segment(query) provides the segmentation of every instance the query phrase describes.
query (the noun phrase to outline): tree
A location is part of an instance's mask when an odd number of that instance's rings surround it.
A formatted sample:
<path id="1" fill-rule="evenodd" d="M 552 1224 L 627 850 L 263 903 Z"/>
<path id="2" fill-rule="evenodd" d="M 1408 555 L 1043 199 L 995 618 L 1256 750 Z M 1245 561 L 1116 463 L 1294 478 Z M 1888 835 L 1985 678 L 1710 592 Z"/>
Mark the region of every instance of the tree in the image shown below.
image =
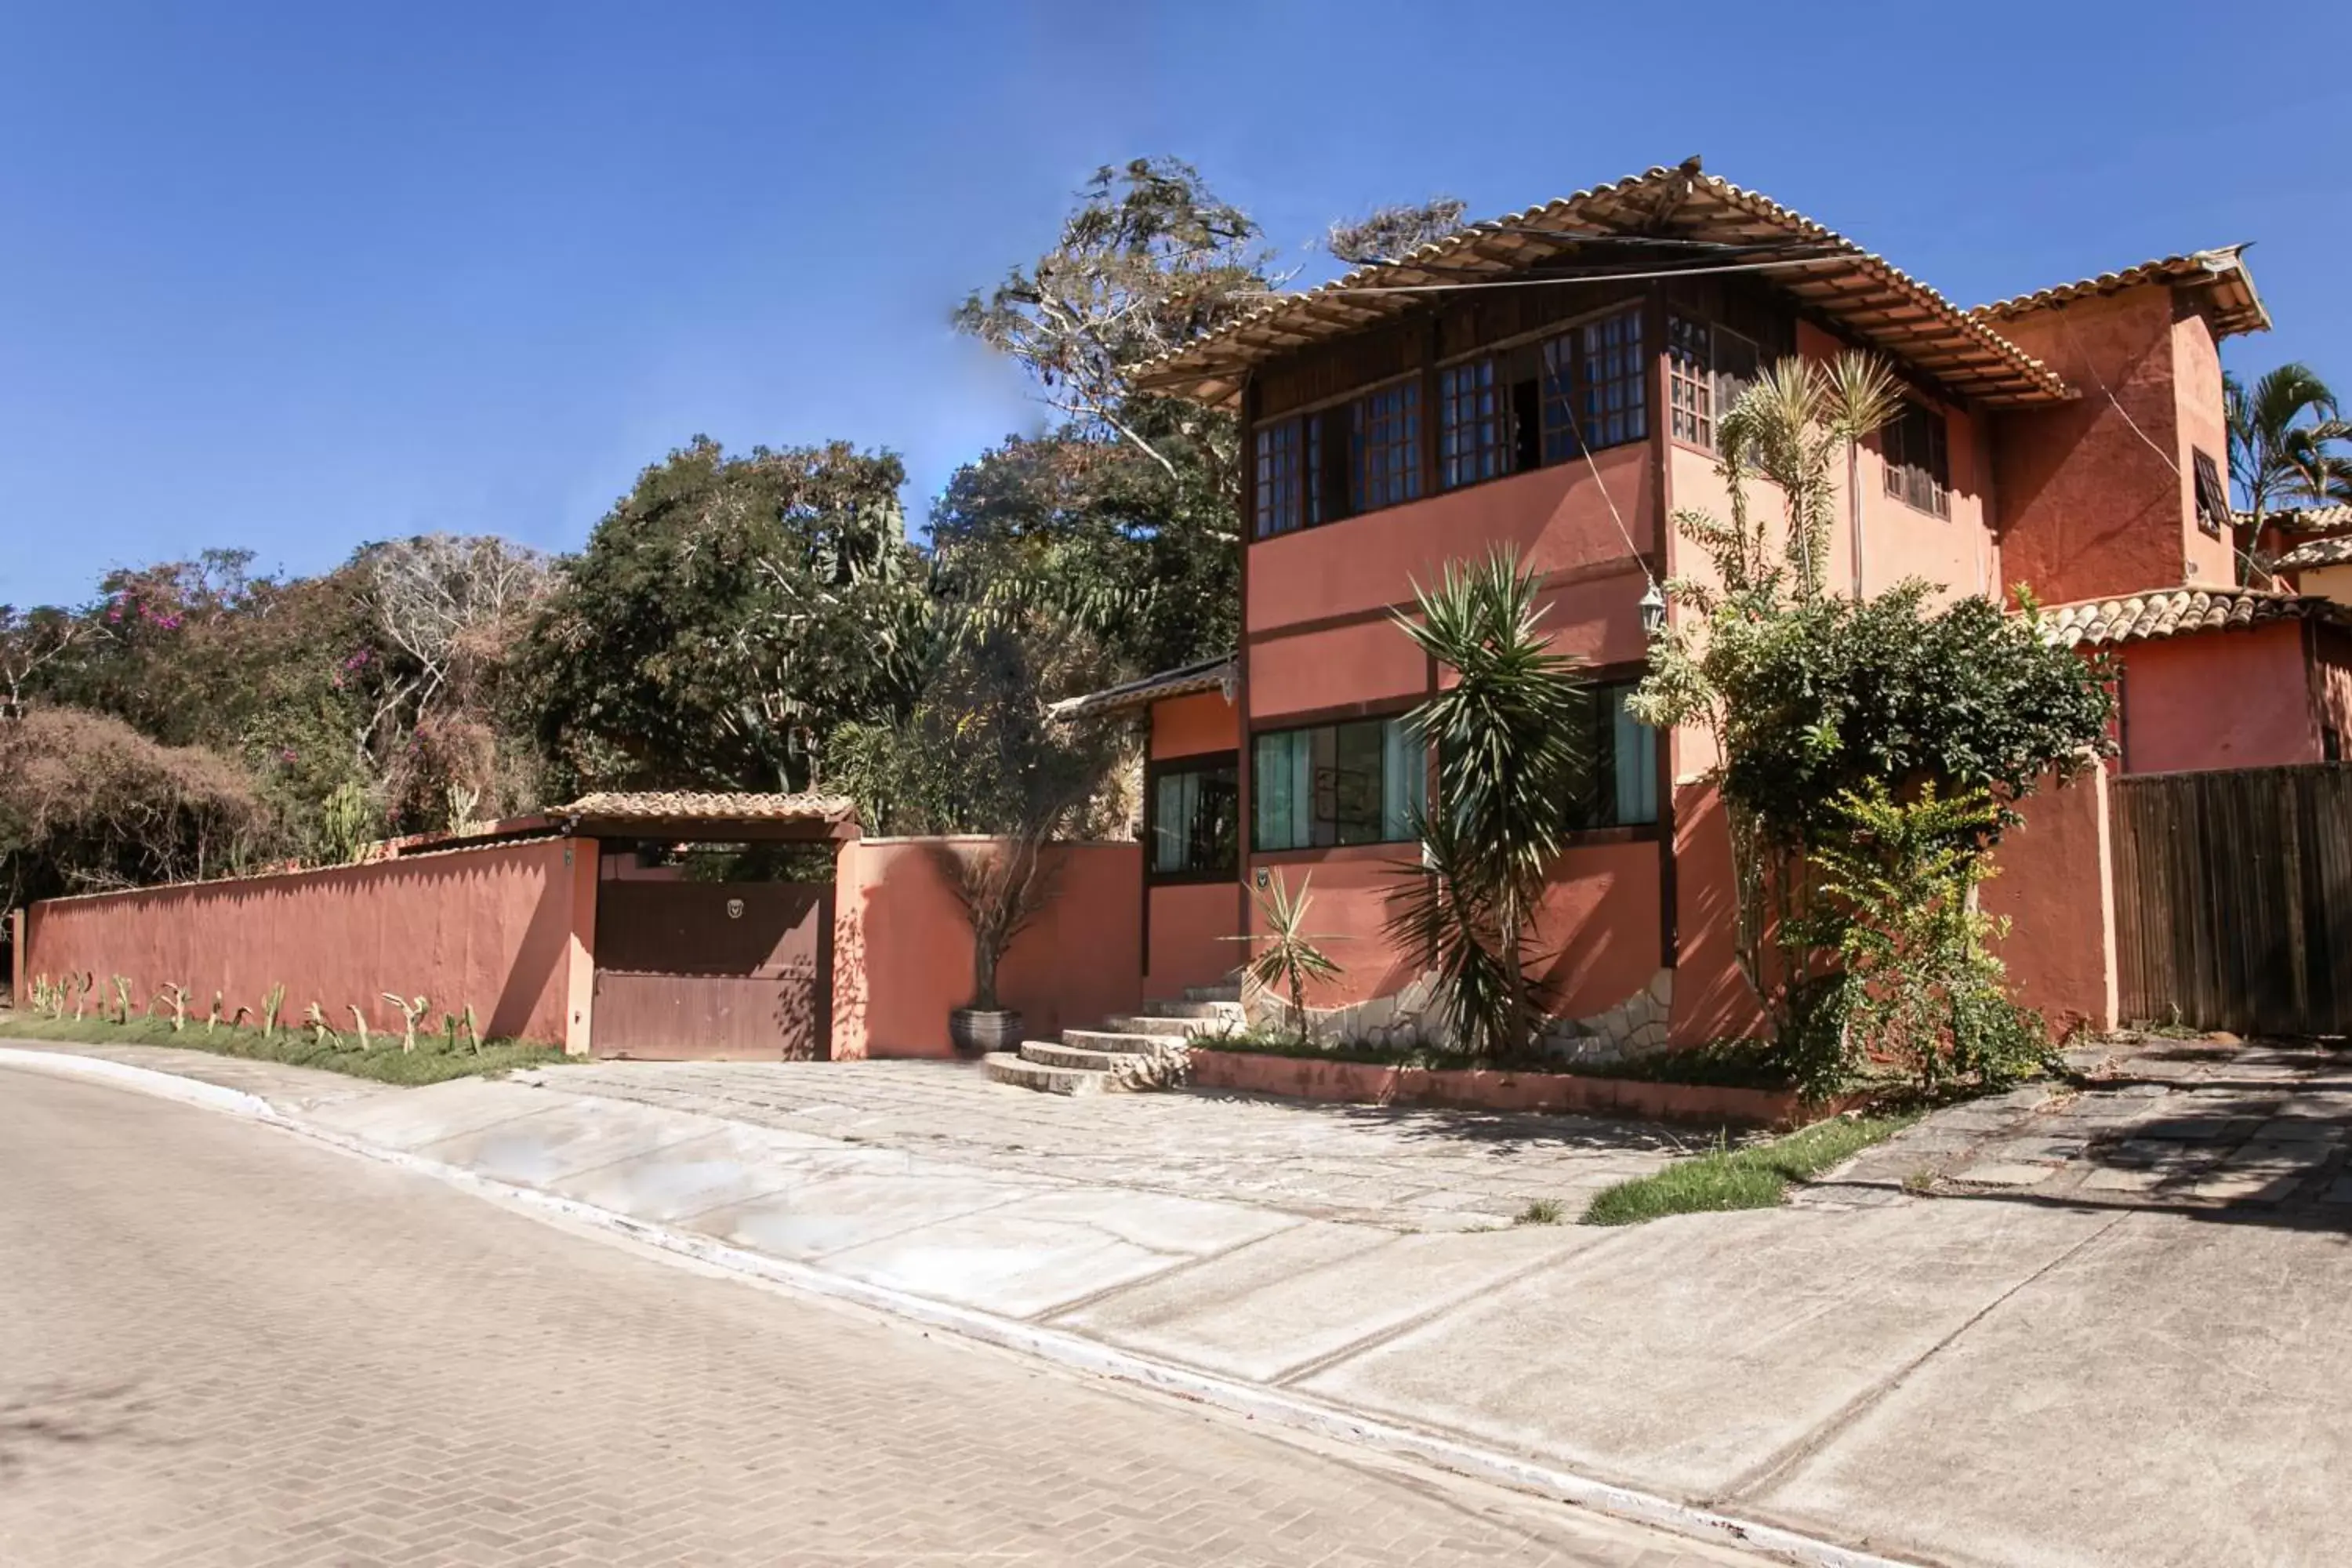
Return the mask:
<path id="1" fill-rule="evenodd" d="M 1188 446 L 1219 476 L 1235 471 L 1232 419 L 1164 399 L 1137 396 L 1129 377 L 1132 369 L 1211 333 L 1264 300 L 1275 281 L 1258 226 L 1241 210 L 1214 197 L 1192 164 L 1160 156 L 1100 168 L 1083 189 L 1056 244 L 1027 268 L 1014 268 L 987 297 L 974 290 L 954 314 L 955 326 L 1021 363 L 1043 399 L 1077 426 L 1078 435 L 1115 434 L 1179 479 Z"/>
<path id="2" fill-rule="evenodd" d="M 1591 694 L 1568 657 L 1552 650 L 1535 601 L 1538 575 L 1499 550 L 1477 566 L 1449 564 L 1434 590 L 1415 585 L 1419 616 L 1398 616 L 1400 629 L 1454 678 L 1407 718 L 1412 733 L 1436 748 L 1438 800 L 1422 822 L 1423 862 L 1405 868 L 1386 926 L 1401 945 L 1434 952 L 1449 1026 L 1465 1049 L 1483 1053 L 1515 1052 L 1530 1043 L 1539 1016 L 1529 969 L 1538 904 L 1565 841 L 1567 803 L 1588 760 L 1574 744 Z"/>
<path id="3" fill-rule="evenodd" d="M 907 710 L 931 632 L 925 563 L 906 542 L 898 496 L 905 476 L 898 458 L 835 444 L 727 457 L 717 443 L 701 437 L 648 469 L 593 531 L 583 553 L 564 563 L 532 641 L 542 745 L 566 785 L 795 790 L 823 783 L 825 745 L 843 722 L 887 719 Z"/>
<path id="4" fill-rule="evenodd" d="M 1667 596 L 1688 614 L 1653 638 L 1650 669 L 1633 708 L 1652 725 L 1705 725 L 1719 759 L 1713 772 L 1731 822 L 1739 963 L 1785 1046 L 1826 1037 L 1840 1064 L 1848 1041 L 1825 976 L 1843 946 L 1840 909 L 1806 873 L 1810 858 L 1853 825 L 1840 803 L 1879 790 L 1906 802 L 1931 786 L 1950 798 L 1983 790 L 1996 812 L 1960 848 L 1972 862 L 1992 847 L 2016 800 L 2105 749 L 2112 699 L 2104 668 L 2045 641 L 2032 616 L 2006 616 L 1990 601 L 1967 596 L 1931 611 L 1929 584 L 1911 581 L 1864 602 L 1829 595 L 1824 579 L 1840 473 L 1856 443 L 1888 416 L 1892 395 L 1882 366 L 1850 354 L 1829 366 L 1780 361 L 1717 423 L 1718 468 L 1730 498 L 1729 518 L 1681 510 L 1674 521 L 1705 554 L 1712 573 L 1668 583 Z M 1784 523 L 1751 505 L 1750 487 L 1759 478 L 1779 495 Z"/>
<path id="5" fill-rule="evenodd" d="M 1381 205 L 1360 219 L 1335 221 L 1328 229 L 1326 247 L 1338 260 L 1355 266 L 1397 260 L 1420 247 L 1461 231 L 1467 204 L 1458 198 L 1439 195 L 1422 204 Z"/>
<path id="6" fill-rule="evenodd" d="M 2271 563 L 2258 555 L 2264 518 L 2278 502 L 2299 500 L 2323 503 L 2352 500 L 2352 457 L 2336 449 L 2352 437 L 2352 424 L 2341 417 L 2336 398 L 2324 381 L 2302 363 L 2288 363 L 2265 373 L 2250 390 L 2233 374 L 2223 377 L 2231 475 L 2244 523 L 2233 523 L 2241 581 L 2255 574 L 2268 574 Z"/>

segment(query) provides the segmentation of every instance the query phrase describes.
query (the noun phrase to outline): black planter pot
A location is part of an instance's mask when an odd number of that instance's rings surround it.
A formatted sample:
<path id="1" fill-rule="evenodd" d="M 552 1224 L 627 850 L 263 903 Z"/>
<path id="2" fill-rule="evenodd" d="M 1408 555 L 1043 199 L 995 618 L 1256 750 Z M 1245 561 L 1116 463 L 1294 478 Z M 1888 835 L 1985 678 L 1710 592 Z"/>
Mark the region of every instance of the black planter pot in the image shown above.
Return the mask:
<path id="1" fill-rule="evenodd" d="M 1023 1041 L 1024 1016 L 1016 1010 L 961 1008 L 950 1011 L 949 1022 L 950 1039 L 959 1055 L 975 1058 L 993 1051 L 1016 1051 Z"/>

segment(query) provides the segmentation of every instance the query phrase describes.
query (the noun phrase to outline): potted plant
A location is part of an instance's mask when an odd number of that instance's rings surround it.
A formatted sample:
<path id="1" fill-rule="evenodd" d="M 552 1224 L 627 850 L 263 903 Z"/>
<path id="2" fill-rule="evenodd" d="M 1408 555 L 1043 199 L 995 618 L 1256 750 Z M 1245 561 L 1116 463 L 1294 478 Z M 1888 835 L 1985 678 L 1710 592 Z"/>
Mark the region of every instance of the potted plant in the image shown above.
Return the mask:
<path id="1" fill-rule="evenodd" d="M 1018 1011 L 1003 1007 L 996 989 L 1001 961 L 1015 939 L 1048 904 L 1058 888 L 1060 863 L 1045 853 L 1049 829 L 1017 832 L 1002 841 L 984 845 L 941 843 L 932 846 L 935 861 L 967 918 L 972 934 L 974 986 L 971 1001 L 950 1013 L 949 1036 L 959 1055 L 974 1058 L 994 1051 L 1017 1049 L 1023 1039 L 1024 1018 Z"/>

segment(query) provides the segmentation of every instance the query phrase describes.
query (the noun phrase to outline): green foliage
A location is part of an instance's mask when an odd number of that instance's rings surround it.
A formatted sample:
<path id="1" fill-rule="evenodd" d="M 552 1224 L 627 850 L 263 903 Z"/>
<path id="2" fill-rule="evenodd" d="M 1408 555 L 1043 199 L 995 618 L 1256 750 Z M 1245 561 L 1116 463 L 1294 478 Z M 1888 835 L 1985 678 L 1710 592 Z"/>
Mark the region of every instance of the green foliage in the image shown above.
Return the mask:
<path id="1" fill-rule="evenodd" d="M 377 815 L 365 789 L 354 780 L 346 780 L 331 792 L 320 811 L 320 831 L 325 860 L 333 864 L 350 864 L 357 861 L 368 845 L 379 836 Z"/>
<path id="2" fill-rule="evenodd" d="M 2269 573 L 2271 563 L 2255 554 L 2264 517 L 2284 502 L 2329 503 L 2352 501 L 2352 454 L 2342 449 L 2352 441 L 2352 422 L 2342 417 L 2337 399 L 2326 384 L 2306 364 L 2290 362 L 2263 374 L 2251 389 L 2234 374 L 2224 375 L 2224 397 L 2231 475 L 2246 523 L 2234 526 L 2241 581 Z"/>
<path id="3" fill-rule="evenodd" d="M 493 1076 L 519 1068 L 561 1067 L 570 1060 L 559 1047 L 498 1038 L 483 1042 L 478 1052 L 428 1048 L 404 1053 L 369 1049 L 331 1032 L 279 1031 L 267 1037 L 256 1030 L 231 1028 L 214 1033 L 174 1032 L 163 1019 L 135 1019 L 127 1026 L 107 1021 L 16 1017 L 10 1020 L 9 1032 L 23 1038 L 64 1042 L 163 1045 L 206 1050 L 220 1055 L 318 1068 L 394 1085 L 420 1086 L 470 1076 Z"/>
<path id="4" fill-rule="evenodd" d="M 1639 1224 L 1672 1215 L 1779 1206 L 1790 1184 L 1811 1179 L 1909 1125 L 1916 1117 L 1840 1117 L 1832 1118 L 1771 1142 L 1734 1148 L 1725 1140 L 1705 1155 L 1675 1163 L 1657 1173 L 1601 1189 L 1588 1206 L 1581 1223 L 1599 1226 Z"/>
<path id="5" fill-rule="evenodd" d="M 1537 574 L 1521 570 L 1513 552 L 1499 550 L 1477 565 L 1449 564 L 1434 590 L 1415 586 L 1419 616 L 1397 617 L 1400 629 L 1454 678 L 1407 719 L 1413 733 L 1436 748 L 1439 805 L 1421 822 L 1422 862 L 1401 867 L 1386 924 L 1390 936 L 1407 950 L 1433 953 L 1447 1026 L 1465 1049 L 1488 1055 L 1518 1051 L 1531 1039 L 1539 1015 L 1530 974 L 1536 910 L 1566 835 L 1565 809 L 1583 762 L 1576 744 L 1590 694 L 1570 658 L 1552 650 L 1535 601 Z"/>
<path id="6" fill-rule="evenodd" d="M 823 751 L 839 724 L 903 712 L 931 633 L 924 564 L 905 542 L 898 493 L 905 476 L 896 456 L 858 453 L 845 444 L 727 457 L 717 443 L 699 437 L 648 469 L 593 531 L 583 554 L 565 562 L 533 643 L 542 737 L 566 790 L 573 786 L 799 790 L 819 776 Z"/>
<path id="7" fill-rule="evenodd" d="M 1994 1089 L 2046 1069 L 2053 1064 L 2041 1017 L 2007 1000 L 2000 963 L 1984 946 L 2006 929 L 1978 908 L 1974 889 L 1991 874 L 1980 847 L 2000 822 L 2000 807 L 1982 788 L 1940 797 L 1931 781 L 1913 801 L 1897 800 L 1875 780 L 1863 790 L 1842 793 L 1836 803 L 1843 826 L 1812 844 L 1811 865 L 1825 912 L 1812 939 L 1836 948 L 1841 974 L 1802 1066 L 1803 1086 L 1825 1094 L 1872 1072 L 1892 1070 L 1935 1094 L 1958 1084 Z"/>
<path id="8" fill-rule="evenodd" d="M 1822 963 L 1843 957 L 1842 913 L 1808 878 L 1809 858 L 1849 826 L 1837 802 L 1867 793 L 1910 800 L 1927 788 L 1981 795 L 1991 806 L 1968 853 L 1980 858 L 2011 819 L 2010 806 L 2049 775 L 2066 776 L 2107 749 L 2113 703 L 2105 669 L 2045 640 L 2032 616 L 2007 617 L 1993 602 L 1967 595 L 1930 611 L 1931 586 L 1912 581 L 1864 601 L 1832 595 L 1825 573 L 1838 513 L 1841 473 L 1851 482 L 1854 447 L 1897 406 L 1885 367 L 1851 353 L 1827 367 L 1790 359 L 1775 366 L 1718 422 L 1718 472 L 1729 492 L 1729 517 L 1680 511 L 1675 523 L 1705 555 L 1709 569 L 1666 584 L 1677 616 L 1652 642 L 1651 669 L 1633 706 L 1645 722 L 1707 728 L 1720 760 L 1714 773 L 1729 813 L 1735 867 L 1737 952 L 1794 1070 L 1809 1084 L 1832 1079 L 1850 1062 L 1845 986 Z M 1753 506 L 1750 487 L 1759 479 L 1777 494 L 1777 509 Z"/>
<path id="9" fill-rule="evenodd" d="M 1311 1035 L 1304 992 L 1309 983 L 1336 977 L 1342 970 L 1317 944 L 1329 938 L 1311 934 L 1306 926 L 1312 902 L 1311 872 L 1302 877 L 1301 886 L 1294 898 L 1278 868 L 1269 873 L 1265 886 L 1253 889 L 1252 896 L 1265 931 L 1234 939 L 1255 948 L 1243 966 L 1246 978 L 1263 991 L 1279 991 L 1286 999 L 1286 1025 L 1303 1041 Z"/>
<path id="10" fill-rule="evenodd" d="M 1529 1202 L 1513 1219 L 1514 1226 L 1550 1226 L 1561 1223 L 1565 1213 L 1563 1205 L 1557 1199 L 1536 1199 Z"/>

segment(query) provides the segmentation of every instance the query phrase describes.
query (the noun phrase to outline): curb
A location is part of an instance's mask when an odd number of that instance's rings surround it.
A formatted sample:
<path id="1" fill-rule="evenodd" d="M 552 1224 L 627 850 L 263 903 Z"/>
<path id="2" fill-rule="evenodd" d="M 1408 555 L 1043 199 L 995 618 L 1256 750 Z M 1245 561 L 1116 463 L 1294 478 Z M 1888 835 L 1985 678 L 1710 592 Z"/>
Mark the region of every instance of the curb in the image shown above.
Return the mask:
<path id="1" fill-rule="evenodd" d="M 436 1179 L 507 1205 L 537 1209 L 730 1272 L 756 1278 L 794 1291 L 850 1303 L 1087 1373 L 1166 1392 L 1245 1416 L 1429 1462 L 1438 1468 L 1710 1543 L 1760 1551 L 1811 1568 L 1914 1568 L 1910 1564 L 1407 1427 L 1382 1422 L 1291 1393 L 1238 1383 L 1023 1321 L 939 1301 L 751 1251 L 541 1191 L 515 1185 L 404 1151 L 386 1148 L 284 1115 L 259 1097 L 152 1069 L 65 1053 L 0 1047 L 0 1065 L 109 1081 L 119 1087 L 262 1121 L 344 1152 Z"/>

